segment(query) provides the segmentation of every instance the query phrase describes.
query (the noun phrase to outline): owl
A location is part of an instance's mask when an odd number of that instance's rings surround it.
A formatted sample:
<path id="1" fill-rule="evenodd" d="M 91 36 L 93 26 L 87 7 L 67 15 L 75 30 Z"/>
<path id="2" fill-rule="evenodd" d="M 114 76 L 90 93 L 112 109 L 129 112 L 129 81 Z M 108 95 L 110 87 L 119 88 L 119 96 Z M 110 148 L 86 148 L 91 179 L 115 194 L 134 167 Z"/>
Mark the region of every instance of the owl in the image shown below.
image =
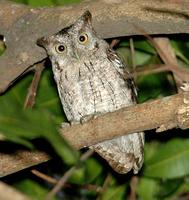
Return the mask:
<path id="1" fill-rule="evenodd" d="M 92 14 L 87 10 L 82 16 L 75 21 L 75 23 L 63 29 L 56 34 L 38 39 L 37 44 L 46 49 L 48 55 L 51 61 L 55 81 L 57 85 L 59 96 L 68 121 L 73 122 L 79 122 L 84 119 L 87 119 L 87 116 L 92 116 L 114 111 L 118 109 L 136 104 L 136 90 L 133 81 L 130 77 L 123 63 L 118 55 L 112 50 L 107 42 L 98 36 L 92 25 Z M 115 171 L 122 174 L 129 172 L 132 169 L 134 173 L 138 173 L 143 163 L 144 134 L 141 132 L 119 137 L 90 146 L 95 151 L 106 160 Z"/>

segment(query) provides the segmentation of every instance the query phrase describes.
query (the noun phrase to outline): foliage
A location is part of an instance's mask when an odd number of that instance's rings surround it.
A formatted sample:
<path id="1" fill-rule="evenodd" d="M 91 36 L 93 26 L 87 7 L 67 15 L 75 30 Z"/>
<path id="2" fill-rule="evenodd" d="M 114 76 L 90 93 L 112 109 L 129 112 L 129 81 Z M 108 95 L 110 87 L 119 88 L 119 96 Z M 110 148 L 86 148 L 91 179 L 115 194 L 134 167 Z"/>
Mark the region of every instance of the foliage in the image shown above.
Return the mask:
<path id="1" fill-rule="evenodd" d="M 57 130 L 59 126 L 65 119 L 53 79 L 51 69 L 47 66 L 41 80 L 37 95 L 35 107 L 31 110 L 24 110 L 23 107 L 28 88 L 32 78 L 32 73 L 17 81 L 15 85 L 7 92 L 0 97 L 0 131 L 7 140 L 31 149 L 37 148 L 35 142 L 37 138 L 42 138 L 48 141 L 64 163 L 57 161 L 55 165 L 47 164 L 47 167 L 40 169 L 50 175 L 58 178 L 73 164 L 78 160 L 78 152 L 75 151 L 58 135 Z M 178 130 L 171 130 L 170 133 L 156 135 L 149 133 L 146 134 L 145 154 L 145 160 L 143 168 L 138 176 L 138 183 L 135 189 L 139 199 L 146 200 L 156 200 L 161 199 L 170 200 L 175 199 L 184 194 L 188 194 L 189 182 L 189 138 Z M 133 176 L 132 173 L 125 175 L 119 175 L 112 171 L 108 165 L 99 157 L 95 155 L 87 160 L 77 169 L 69 180 L 69 184 L 73 184 L 70 191 L 69 189 L 62 190 L 55 199 L 96 199 L 99 193 L 82 188 L 78 189 L 80 185 L 90 184 L 101 186 L 111 173 L 111 178 L 101 194 L 101 200 L 107 200 L 118 199 L 120 200 L 125 199 L 130 195 L 129 185 Z M 171 73 L 165 72 L 157 74 L 153 74 L 137 77 L 136 81 L 139 91 L 139 101 L 143 102 L 153 98 L 157 98 L 170 95 L 176 93 L 175 84 Z M 12 183 L 16 188 L 34 199 L 44 199 L 45 195 L 52 185 L 30 176 L 24 176 L 13 181 L 8 177 L 6 181 Z M 138 68 L 142 68 L 144 65 L 161 63 L 155 49 L 143 38 L 133 38 L 135 50 L 135 62 Z M 171 38 L 171 42 L 179 61 L 187 67 L 189 63 L 189 57 L 188 53 L 189 47 L 189 42 L 183 37 L 177 36 Z M 80 0 L 19 0 L 14 1 L 35 6 L 63 5 L 69 3 L 76 3 Z M 116 51 L 130 67 L 132 62 L 128 39 L 122 39 Z M 2 48 L 0 48 L 0 55 L 2 52 Z"/>

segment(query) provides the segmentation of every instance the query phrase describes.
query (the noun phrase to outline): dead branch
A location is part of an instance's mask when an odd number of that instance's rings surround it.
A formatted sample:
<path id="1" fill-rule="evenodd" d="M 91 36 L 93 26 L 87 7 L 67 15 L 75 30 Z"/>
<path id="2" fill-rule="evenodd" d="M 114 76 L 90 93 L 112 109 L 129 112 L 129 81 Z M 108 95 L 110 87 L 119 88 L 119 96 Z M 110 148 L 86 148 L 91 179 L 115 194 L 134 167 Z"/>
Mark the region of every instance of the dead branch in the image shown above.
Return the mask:
<path id="1" fill-rule="evenodd" d="M 141 104 L 121 109 L 117 111 L 110 113 L 105 114 L 89 121 L 83 124 L 75 124 L 61 129 L 60 132 L 63 136 L 74 148 L 78 149 L 110 139 L 123 135 L 131 133 L 154 129 L 158 129 L 158 131 L 164 131 L 170 128 L 178 128 L 185 129 L 189 128 L 189 119 L 188 114 L 189 112 L 188 97 L 186 93 L 182 93 L 167 97 L 166 97 Z M 0 177 L 10 174 L 40 163 L 47 161 L 50 157 L 48 155 L 40 153 L 35 153 L 27 151 L 22 151 L 10 154 L 0 153 L 0 158 L 1 162 L 0 169 Z"/>
<path id="2" fill-rule="evenodd" d="M 35 71 L 35 73 L 33 79 L 29 88 L 28 91 L 24 105 L 24 108 L 32 108 L 35 103 L 35 99 L 37 92 L 38 87 L 42 72 L 43 72 L 44 68 L 44 61 L 43 61 L 39 63 L 38 63 L 33 66 L 33 68 Z"/>
<path id="3" fill-rule="evenodd" d="M 19 192 L 12 187 L 11 187 L 6 184 L 2 182 L 0 182 L 0 199 L 3 200 L 13 200 L 11 199 L 18 200 L 30 200 L 30 198 L 29 198 L 23 194 Z"/>
<path id="4" fill-rule="evenodd" d="M 101 186 L 90 184 L 82 184 L 84 185 L 75 184 L 65 183 L 64 186 L 66 188 L 75 188 L 84 189 L 98 193 L 101 192 L 102 188 Z M 49 183 L 53 184 L 53 185 L 58 183 L 58 180 L 55 178 L 41 172 L 37 170 L 33 169 L 34 170 L 30 170 L 32 171 L 30 172 L 39 178 Z"/>
<path id="5" fill-rule="evenodd" d="M 157 48 L 156 49 L 159 54 L 161 58 L 168 67 L 170 71 L 172 71 L 174 79 L 175 79 L 176 84 L 178 92 L 181 92 L 181 90 L 179 89 L 183 81 L 187 81 L 182 79 L 184 79 L 185 72 L 184 74 L 181 74 L 182 70 L 183 67 L 178 64 L 176 56 L 174 51 L 171 45 L 169 38 L 162 37 L 160 38 L 155 38 L 153 39 L 156 44 Z M 187 69 L 185 70 L 188 70 L 188 77 L 189 75 L 189 70 Z M 181 68 L 181 73 L 180 71 Z M 188 78 L 187 80 L 189 80 Z"/>
<path id="6" fill-rule="evenodd" d="M 60 191 L 71 176 L 79 166 L 79 165 L 90 157 L 94 152 L 94 151 L 90 149 L 91 150 L 89 150 L 82 154 L 82 155 L 79 160 L 79 162 L 68 170 L 57 183 L 54 187 L 47 195 L 45 199 L 45 200 L 49 200 L 53 198 L 56 194 L 57 193 Z"/>
<path id="7" fill-rule="evenodd" d="M 46 152 L 42 152 L 36 151 L 38 152 L 32 152 L 28 150 L 19 150 L 21 151 L 16 151 L 13 153 L 0 152 L 0 177 L 2 177 L 30 167 L 47 161 L 50 159 L 50 156 L 45 153 Z"/>
<path id="8" fill-rule="evenodd" d="M 133 23 L 143 28 L 149 34 L 159 34 L 182 33 L 188 33 L 189 21 L 184 14 L 182 15 L 179 13 L 188 13 L 188 6 L 183 7 L 182 4 L 174 4 L 167 1 L 163 1 L 159 4 L 153 0 L 129 0 L 109 1 L 105 0 L 89 1 L 85 1 L 77 5 L 51 8 L 33 8 L 19 4 L 14 3 L 7 0 L 0 0 L 0 34 L 4 36 L 6 40 L 6 51 L 0 58 L 0 93 L 4 92 L 14 81 L 18 77 L 26 71 L 29 67 L 45 58 L 46 54 L 44 50 L 36 45 L 35 43 L 38 38 L 46 34 L 47 35 L 54 33 L 71 23 L 85 10 L 89 9 L 92 13 L 94 17 L 94 25 L 97 32 L 104 38 L 108 38 L 119 37 L 129 35 L 142 35 L 139 31 L 134 28 Z M 149 9 L 149 5 L 153 8 L 158 9 L 158 13 L 152 9 Z M 168 8 L 167 13 L 163 10 Z"/>
<path id="9" fill-rule="evenodd" d="M 130 107 L 124 108 L 112 113 L 105 114 L 97 118 L 93 119 L 88 122 L 81 125 L 77 124 L 70 127 L 66 127 L 60 131 L 61 133 L 67 140 L 71 145 L 78 149 L 93 144 L 129 133 L 139 132 L 152 129 L 155 129 L 163 125 L 166 127 L 178 127 L 182 129 L 189 127 L 189 121 L 185 121 L 186 123 L 182 125 L 182 122 L 178 121 L 178 114 L 179 108 L 183 105 L 183 94 L 179 94 L 167 97 L 149 102 Z M 187 112 L 187 104 L 186 106 L 186 114 Z"/>

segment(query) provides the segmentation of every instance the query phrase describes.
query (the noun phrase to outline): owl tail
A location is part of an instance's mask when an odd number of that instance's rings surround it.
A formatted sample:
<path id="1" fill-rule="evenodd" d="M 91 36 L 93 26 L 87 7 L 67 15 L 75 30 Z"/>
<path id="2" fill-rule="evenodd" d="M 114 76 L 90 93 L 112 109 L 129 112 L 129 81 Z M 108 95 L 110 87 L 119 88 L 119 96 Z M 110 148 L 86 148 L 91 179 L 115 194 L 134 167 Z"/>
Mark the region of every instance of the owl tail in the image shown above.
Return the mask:
<path id="1" fill-rule="evenodd" d="M 124 136 L 123 136 L 110 140 L 99 143 L 90 147 L 92 149 L 95 151 L 108 162 L 111 167 L 118 173 L 123 174 L 127 173 L 131 170 L 133 169 L 134 174 L 137 174 L 140 169 L 142 166 L 144 158 L 143 156 L 144 142 L 144 133 L 136 133 Z"/>

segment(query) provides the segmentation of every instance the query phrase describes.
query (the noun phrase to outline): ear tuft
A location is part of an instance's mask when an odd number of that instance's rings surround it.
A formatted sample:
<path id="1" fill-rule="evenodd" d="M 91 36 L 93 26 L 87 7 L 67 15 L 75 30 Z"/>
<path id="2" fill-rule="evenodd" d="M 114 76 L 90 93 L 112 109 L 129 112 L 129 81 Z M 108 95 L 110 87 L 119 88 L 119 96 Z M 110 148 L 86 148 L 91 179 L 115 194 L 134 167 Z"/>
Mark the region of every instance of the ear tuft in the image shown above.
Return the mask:
<path id="1" fill-rule="evenodd" d="M 90 11 L 86 10 L 88 11 L 85 11 L 81 17 L 81 19 L 85 21 L 86 23 L 91 24 L 92 18 L 92 13 L 91 15 Z"/>
<path id="2" fill-rule="evenodd" d="M 43 38 L 39 38 L 37 41 L 37 45 L 45 48 L 48 44 L 48 39 L 45 37 L 41 37 Z"/>

